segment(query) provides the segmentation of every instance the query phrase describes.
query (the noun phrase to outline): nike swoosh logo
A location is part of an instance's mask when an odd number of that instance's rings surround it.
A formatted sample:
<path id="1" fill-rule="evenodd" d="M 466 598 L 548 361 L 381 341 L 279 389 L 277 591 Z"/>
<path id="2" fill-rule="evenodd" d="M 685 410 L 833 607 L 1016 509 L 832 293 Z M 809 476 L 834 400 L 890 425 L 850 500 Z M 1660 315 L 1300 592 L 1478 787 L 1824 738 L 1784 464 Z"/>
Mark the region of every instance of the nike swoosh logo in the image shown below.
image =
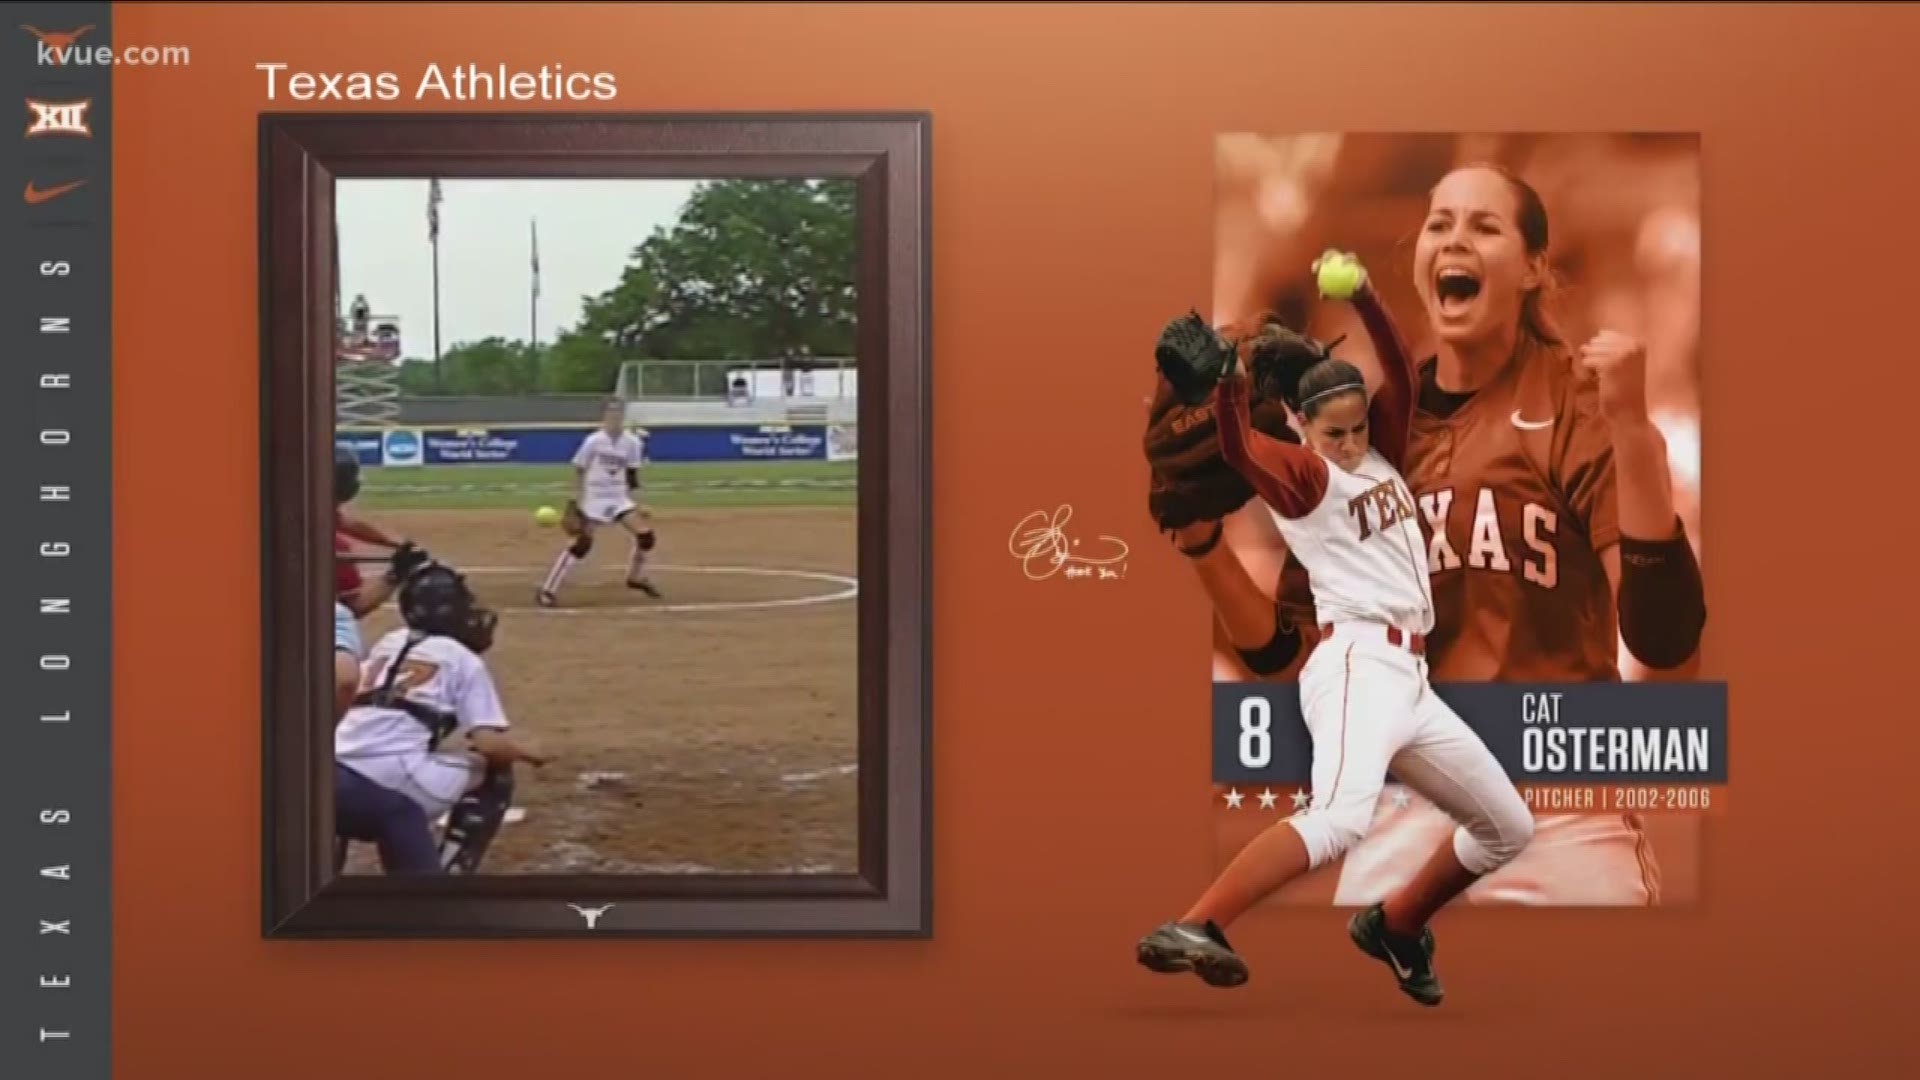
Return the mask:
<path id="1" fill-rule="evenodd" d="M 1540 421 L 1530 421 L 1523 419 L 1520 411 L 1515 409 L 1510 418 L 1513 425 L 1522 430 L 1543 430 L 1552 426 L 1554 422 L 1553 417 Z"/>
<path id="2" fill-rule="evenodd" d="M 1390 965 L 1398 978 L 1404 980 L 1410 978 L 1413 974 L 1411 970 L 1403 966 L 1393 952 L 1390 946 L 1382 941 L 1382 951 L 1386 953 Z"/>
<path id="3" fill-rule="evenodd" d="M 87 182 L 83 179 L 43 189 L 39 188 L 30 180 L 26 185 L 23 200 L 29 205 L 37 205 L 49 201 L 78 188 Z"/>
<path id="4" fill-rule="evenodd" d="M 1183 927 L 1175 927 L 1175 931 L 1182 936 L 1197 943 L 1204 944 L 1211 944 L 1211 939 L 1202 933 L 1198 933 Z"/>

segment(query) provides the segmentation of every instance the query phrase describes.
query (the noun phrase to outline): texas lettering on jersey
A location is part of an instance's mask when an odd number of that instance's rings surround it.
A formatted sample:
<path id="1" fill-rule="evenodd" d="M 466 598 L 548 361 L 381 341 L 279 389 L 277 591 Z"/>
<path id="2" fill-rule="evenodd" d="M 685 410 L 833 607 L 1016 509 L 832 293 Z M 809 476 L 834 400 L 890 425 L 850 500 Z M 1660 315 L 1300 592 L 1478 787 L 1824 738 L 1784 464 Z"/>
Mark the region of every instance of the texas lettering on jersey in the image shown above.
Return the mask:
<path id="1" fill-rule="evenodd" d="M 1428 649 L 1438 681 L 1585 681 L 1617 679 L 1617 626 L 1612 593 L 1599 552 L 1618 542 L 1611 437 L 1590 389 L 1578 380 L 1565 353 L 1530 349 L 1497 378 L 1444 416 L 1424 407 L 1414 416 L 1406 478 L 1419 509 L 1438 615 Z M 1424 404 L 1434 400 L 1431 364 L 1423 370 Z"/>
<path id="2" fill-rule="evenodd" d="M 1390 530 L 1396 525 L 1413 517 L 1415 511 L 1404 488 L 1391 479 L 1380 482 L 1347 502 L 1349 512 L 1358 524 L 1360 539 L 1364 541 Z"/>
<path id="3" fill-rule="evenodd" d="M 1525 356 L 1450 413 L 1420 409 L 1414 417 L 1405 474 L 1425 545 L 1436 619 L 1427 648 L 1435 681 L 1609 681 L 1617 679 L 1617 615 L 1600 553 L 1618 540 L 1610 434 L 1589 389 L 1578 381 L 1565 354 L 1537 351 Z M 1377 486 L 1348 499 L 1349 513 L 1365 535 L 1378 536 L 1408 514 Z M 1308 574 L 1282 578 L 1282 606 L 1302 613 L 1315 607 Z M 1423 402 L 1432 397 L 1432 361 L 1423 367 Z"/>
<path id="4" fill-rule="evenodd" d="M 1430 567 L 1437 572 L 1468 567 L 1502 573 L 1518 571 L 1527 582 L 1545 589 L 1554 589 L 1558 582 L 1558 556 L 1554 542 L 1560 530 L 1556 510 L 1536 502 L 1509 504 L 1504 515 L 1499 508 L 1500 499 L 1493 488 L 1481 487 L 1473 499 L 1464 558 L 1450 534 L 1456 532 L 1454 509 L 1457 492 L 1452 487 L 1430 492 L 1418 498 L 1425 528 L 1430 536 L 1428 550 Z M 1514 550 L 1512 532 L 1502 530 L 1501 519 L 1520 519 L 1517 540 L 1522 549 Z"/>
<path id="5" fill-rule="evenodd" d="M 1434 611 L 1428 595 L 1428 576 L 1416 506 L 1398 474 L 1377 451 L 1369 450 L 1356 472 L 1329 467 L 1321 499 L 1305 515 L 1291 519 L 1270 507 L 1271 518 L 1292 556 L 1305 570 L 1304 580 L 1317 621 L 1362 620 L 1385 622 L 1416 633 L 1426 633 Z"/>

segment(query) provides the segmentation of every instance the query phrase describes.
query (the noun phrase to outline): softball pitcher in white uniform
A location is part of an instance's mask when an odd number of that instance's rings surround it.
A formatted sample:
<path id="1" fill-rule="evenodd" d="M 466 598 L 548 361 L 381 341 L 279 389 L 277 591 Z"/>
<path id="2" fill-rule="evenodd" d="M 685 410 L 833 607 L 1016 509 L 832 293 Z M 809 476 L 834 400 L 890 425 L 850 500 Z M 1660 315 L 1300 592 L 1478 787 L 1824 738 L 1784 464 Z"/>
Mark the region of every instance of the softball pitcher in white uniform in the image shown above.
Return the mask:
<path id="1" fill-rule="evenodd" d="M 1230 370 L 1213 393 L 1221 453 L 1275 512 L 1287 544 L 1308 572 L 1323 637 L 1298 678 L 1304 718 L 1313 746 L 1310 805 L 1251 841 L 1188 914 L 1149 933 L 1136 950 L 1141 964 L 1160 972 L 1192 971 L 1213 986 L 1238 986 L 1247 979 L 1247 966 L 1226 941 L 1222 927 L 1286 882 L 1342 856 L 1367 833 L 1388 770 L 1447 812 L 1457 824 L 1451 846 L 1397 893 L 1353 916 L 1348 933 L 1365 953 L 1389 965 L 1403 991 L 1423 1005 L 1438 1005 L 1443 993 L 1432 967 L 1433 938 L 1426 924 L 1441 906 L 1522 851 L 1532 836 L 1533 816 L 1493 753 L 1429 685 L 1424 644 L 1434 619 L 1425 542 L 1416 505 L 1400 472 L 1414 409 L 1414 376 L 1410 367 L 1390 371 L 1370 402 L 1361 372 L 1283 328 L 1269 325 L 1251 343 L 1251 365 L 1263 391 L 1278 393 L 1302 422 L 1306 446 L 1286 442 L 1251 428 L 1247 378 Z M 1306 370 L 1269 357 L 1320 355 Z"/>
<path id="2" fill-rule="evenodd" d="M 657 542 L 650 510 L 635 501 L 640 488 L 639 470 L 644 463 L 644 448 L 639 438 L 625 429 L 625 408 L 618 400 L 607 403 L 601 426 L 584 439 L 570 462 L 576 471 L 576 491 L 565 516 L 573 541 L 559 554 L 535 596 L 541 607 L 555 607 L 559 590 L 571 568 L 591 552 L 596 529 L 616 522 L 631 533 L 632 544 L 626 585 L 657 599 L 662 595 L 644 571 L 648 557 Z"/>

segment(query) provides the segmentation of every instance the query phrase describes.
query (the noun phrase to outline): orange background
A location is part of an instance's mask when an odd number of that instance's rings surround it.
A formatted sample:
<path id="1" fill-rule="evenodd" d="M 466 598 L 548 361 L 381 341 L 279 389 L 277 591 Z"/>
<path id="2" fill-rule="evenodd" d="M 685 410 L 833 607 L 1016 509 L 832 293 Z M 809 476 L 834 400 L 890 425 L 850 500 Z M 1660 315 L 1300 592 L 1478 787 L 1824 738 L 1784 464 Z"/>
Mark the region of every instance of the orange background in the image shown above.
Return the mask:
<path id="1" fill-rule="evenodd" d="M 1905 775 L 1915 748 L 1907 678 L 1913 557 L 1900 424 L 1873 407 L 1913 388 L 1907 325 L 1879 329 L 1877 311 L 1907 315 L 1916 224 L 1914 8 L 1338 8 L 400 7 L 118 6 L 114 43 L 190 46 L 191 68 L 119 70 L 116 86 L 116 1055 L 120 1076 L 321 1078 L 832 1074 L 892 1076 L 1243 1074 L 1639 1076 L 1795 1074 L 1848 1058 L 1851 1075 L 1913 1073 L 1901 964 L 1920 944 L 1906 901 Z M 617 72 L 622 110 L 926 109 L 934 119 L 936 938 L 927 942 L 269 943 L 259 939 L 255 125 L 267 59 L 318 70 L 395 70 L 410 82 L 430 59 Z M 1733 681 L 1733 785 L 1757 793 L 1714 829 L 1697 909 L 1656 911 L 1457 911 L 1439 921 L 1448 1005 L 1419 1011 L 1347 943 L 1334 911 L 1263 911 L 1236 929 L 1256 980 L 1233 994 L 1146 975 L 1131 963 L 1137 935 L 1180 910 L 1208 875 L 1205 601 L 1147 524 L 1138 443 L 1150 343 L 1167 316 L 1210 297 L 1213 135 L 1293 130 L 1691 129 L 1704 132 L 1706 538 L 1715 639 L 1707 676 Z M 1075 533 L 1124 536 L 1136 553 L 1122 582 L 1027 581 L 1007 553 L 1008 532 L 1029 510 L 1073 504 Z M 234 414 L 180 442 L 180 418 Z"/>

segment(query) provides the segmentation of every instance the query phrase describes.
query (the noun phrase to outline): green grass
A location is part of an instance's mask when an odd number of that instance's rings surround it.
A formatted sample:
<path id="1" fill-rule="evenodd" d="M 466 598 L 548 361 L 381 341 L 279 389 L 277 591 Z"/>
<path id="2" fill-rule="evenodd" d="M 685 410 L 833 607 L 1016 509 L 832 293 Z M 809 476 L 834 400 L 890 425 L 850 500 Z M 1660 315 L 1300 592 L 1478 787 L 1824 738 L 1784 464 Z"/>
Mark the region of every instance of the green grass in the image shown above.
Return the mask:
<path id="1" fill-rule="evenodd" d="M 698 464 L 664 463 L 649 465 L 642 471 L 643 501 L 660 508 L 689 507 L 851 506 L 856 502 L 856 462 L 789 461 Z M 522 509 L 562 505 L 572 491 L 573 471 L 569 466 L 483 465 L 442 465 L 434 466 L 365 469 L 357 505 L 370 509 Z"/>

